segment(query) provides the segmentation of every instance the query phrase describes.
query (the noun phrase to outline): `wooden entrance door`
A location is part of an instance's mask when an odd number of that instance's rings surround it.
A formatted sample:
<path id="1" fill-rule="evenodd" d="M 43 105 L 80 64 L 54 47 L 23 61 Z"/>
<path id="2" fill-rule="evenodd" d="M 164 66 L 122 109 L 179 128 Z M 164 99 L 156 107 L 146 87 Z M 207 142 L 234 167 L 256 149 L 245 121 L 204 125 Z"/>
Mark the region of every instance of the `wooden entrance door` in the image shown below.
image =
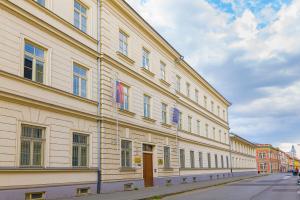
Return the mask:
<path id="1" fill-rule="evenodd" d="M 144 183 L 145 187 L 149 187 L 153 186 L 153 165 L 152 154 L 150 153 L 143 153 L 143 173 Z"/>

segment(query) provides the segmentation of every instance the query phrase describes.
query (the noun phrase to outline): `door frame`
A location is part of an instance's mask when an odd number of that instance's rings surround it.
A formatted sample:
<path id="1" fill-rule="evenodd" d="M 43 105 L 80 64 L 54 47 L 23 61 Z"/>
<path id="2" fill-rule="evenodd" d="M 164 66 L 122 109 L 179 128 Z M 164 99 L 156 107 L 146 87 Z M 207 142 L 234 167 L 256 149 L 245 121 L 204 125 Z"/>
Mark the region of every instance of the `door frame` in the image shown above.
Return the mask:
<path id="1" fill-rule="evenodd" d="M 144 184 L 145 186 L 144 171 L 144 154 L 151 154 L 152 156 L 152 186 L 149 187 L 153 187 L 154 185 L 154 152 L 153 154 L 155 146 L 156 145 L 149 143 L 142 143 L 142 150 L 143 162 L 143 166 L 142 164 L 143 168 L 143 174 Z M 152 147 L 152 151 L 144 151 L 143 148 L 144 145 L 151 145 Z"/>

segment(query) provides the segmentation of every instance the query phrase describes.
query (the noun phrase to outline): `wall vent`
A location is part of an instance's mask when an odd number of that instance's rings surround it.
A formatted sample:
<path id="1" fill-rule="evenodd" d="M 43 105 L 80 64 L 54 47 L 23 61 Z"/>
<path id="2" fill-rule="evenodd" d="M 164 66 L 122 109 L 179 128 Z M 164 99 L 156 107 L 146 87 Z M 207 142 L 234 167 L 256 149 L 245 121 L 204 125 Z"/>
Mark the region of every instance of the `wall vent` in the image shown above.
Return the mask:
<path id="1" fill-rule="evenodd" d="M 85 195 L 89 194 L 90 190 L 89 186 L 88 188 L 77 188 L 76 194 L 79 196 Z"/>
<path id="2" fill-rule="evenodd" d="M 26 193 L 25 196 L 25 200 L 45 200 L 45 192 L 36 192 L 32 193 Z"/>
<path id="3" fill-rule="evenodd" d="M 133 183 L 126 183 L 128 184 L 124 184 L 124 191 L 130 191 L 134 189 L 133 187 Z"/>

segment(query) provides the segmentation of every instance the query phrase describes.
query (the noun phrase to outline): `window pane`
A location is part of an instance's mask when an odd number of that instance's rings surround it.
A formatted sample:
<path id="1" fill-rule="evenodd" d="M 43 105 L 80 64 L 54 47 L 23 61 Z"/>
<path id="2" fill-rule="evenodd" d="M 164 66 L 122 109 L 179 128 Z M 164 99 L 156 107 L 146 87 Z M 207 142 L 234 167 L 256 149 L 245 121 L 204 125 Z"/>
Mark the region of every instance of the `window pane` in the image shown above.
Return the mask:
<path id="1" fill-rule="evenodd" d="M 25 46 L 25 51 L 29 53 L 34 54 L 34 49 L 33 45 L 26 43 Z"/>
<path id="2" fill-rule="evenodd" d="M 86 17 L 82 16 L 81 21 L 81 30 L 84 32 L 88 31 L 87 30 L 87 21 Z"/>
<path id="3" fill-rule="evenodd" d="M 42 137 L 42 129 L 36 128 L 32 128 L 32 135 L 33 133 L 32 137 L 34 138 L 38 138 L 41 139 Z"/>
<path id="4" fill-rule="evenodd" d="M 80 10 L 80 4 L 76 1 L 74 1 L 74 7 L 79 10 Z"/>
<path id="5" fill-rule="evenodd" d="M 79 160 L 78 155 L 78 146 L 73 146 L 72 162 L 72 166 L 78 166 L 78 158 Z"/>
<path id="6" fill-rule="evenodd" d="M 44 63 L 39 61 L 37 61 L 36 64 L 36 82 L 43 83 L 43 77 L 44 71 L 43 73 L 44 69 Z"/>
<path id="7" fill-rule="evenodd" d="M 73 78 L 73 94 L 75 95 L 79 95 L 79 78 L 78 77 L 74 75 Z"/>
<path id="8" fill-rule="evenodd" d="M 28 127 L 22 127 L 22 135 L 21 133 L 22 137 L 26 137 L 30 138 L 32 134 L 31 135 L 32 131 L 32 128 Z"/>
<path id="9" fill-rule="evenodd" d="M 31 57 L 27 56 L 25 56 L 24 61 L 24 78 L 26 78 L 32 80 L 32 71 L 33 59 Z"/>
<path id="10" fill-rule="evenodd" d="M 40 142 L 34 142 L 33 149 L 33 165 L 35 166 L 39 166 L 41 165 L 42 147 L 42 143 Z"/>
<path id="11" fill-rule="evenodd" d="M 86 97 L 86 88 L 87 90 L 86 86 L 87 88 L 86 80 L 82 79 L 81 80 L 81 95 L 82 97 Z"/>
<path id="12" fill-rule="evenodd" d="M 87 147 L 81 147 L 81 166 L 87 166 Z"/>
<path id="13" fill-rule="evenodd" d="M 37 57 L 44 58 L 44 50 L 43 50 L 39 48 L 35 47 L 35 54 Z"/>
<path id="14" fill-rule="evenodd" d="M 76 11 L 74 11 L 74 25 L 75 27 L 80 28 L 80 14 Z"/>
<path id="15" fill-rule="evenodd" d="M 30 165 L 30 141 L 22 141 L 21 144 L 21 165 Z"/>
<path id="16" fill-rule="evenodd" d="M 38 3 L 43 6 L 45 6 L 45 0 L 37 0 L 37 4 Z"/>
<path id="17" fill-rule="evenodd" d="M 81 12 L 82 14 L 86 14 L 86 8 L 83 6 L 81 6 Z"/>

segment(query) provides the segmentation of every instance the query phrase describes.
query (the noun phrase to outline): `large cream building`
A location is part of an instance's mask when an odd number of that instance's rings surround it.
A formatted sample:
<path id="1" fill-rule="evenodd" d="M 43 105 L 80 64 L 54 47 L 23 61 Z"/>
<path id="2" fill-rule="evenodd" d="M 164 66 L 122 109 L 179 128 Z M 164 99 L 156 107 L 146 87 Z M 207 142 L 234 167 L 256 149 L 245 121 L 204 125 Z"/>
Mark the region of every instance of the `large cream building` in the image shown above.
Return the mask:
<path id="1" fill-rule="evenodd" d="M 249 141 L 233 133 L 230 133 L 231 153 L 231 158 L 232 156 L 231 162 L 233 174 L 234 173 L 238 175 L 239 174 L 247 172 L 248 174 L 255 173 L 257 172 L 256 155 L 256 145 Z"/>
<path id="2" fill-rule="evenodd" d="M 1 50 L 0 59 L 0 200 L 45 198 L 50 199 L 93 193 L 100 189 L 104 192 L 128 190 L 146 186 L 175 184 L 222 178 L 231 176 L 230 143 L 228 116 L 228 108 L 231 104 L 190 66 L 184 61 L 182 56 L 123 0 L 0 0 L 0 21 Z M 115 104 L 116 80 L 122 84 L 122 105 Z M 179 125 L 172 124 L 172 111 L 175 106 L 180 112 Z M 237 174 L 250 173 L 246 169 Z"/>

